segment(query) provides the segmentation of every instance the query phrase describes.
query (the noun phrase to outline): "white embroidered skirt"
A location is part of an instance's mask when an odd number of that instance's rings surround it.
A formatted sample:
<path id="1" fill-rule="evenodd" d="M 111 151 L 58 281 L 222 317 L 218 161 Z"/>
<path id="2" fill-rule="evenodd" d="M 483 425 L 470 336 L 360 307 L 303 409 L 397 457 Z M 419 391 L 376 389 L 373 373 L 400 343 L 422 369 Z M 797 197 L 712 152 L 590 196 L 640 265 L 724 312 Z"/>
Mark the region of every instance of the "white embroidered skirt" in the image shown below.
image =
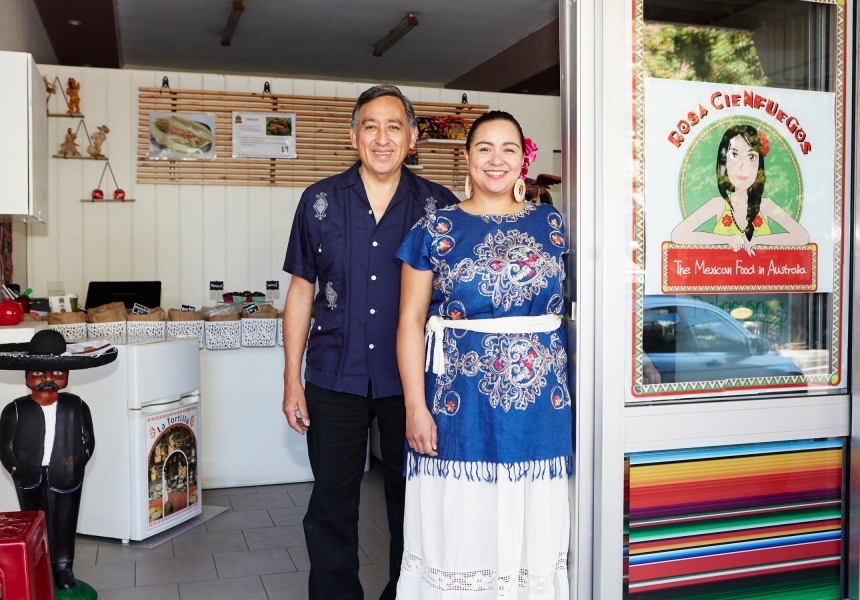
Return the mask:
<path id="1" fill-rule="evenodd" d="M 570 527 L 568 491 L 570 480 L 566 477 L 544 477 L 533 480 L 529 475 L 513 482 L 501 471 L 496 482 L 433 474 L 424 469 L 420 469 L 407 480 L 402 569 L 397 590 L 397 600 L 472 600 L 513 599 L 566 600 L 570 597 L 567 569 Z"/>

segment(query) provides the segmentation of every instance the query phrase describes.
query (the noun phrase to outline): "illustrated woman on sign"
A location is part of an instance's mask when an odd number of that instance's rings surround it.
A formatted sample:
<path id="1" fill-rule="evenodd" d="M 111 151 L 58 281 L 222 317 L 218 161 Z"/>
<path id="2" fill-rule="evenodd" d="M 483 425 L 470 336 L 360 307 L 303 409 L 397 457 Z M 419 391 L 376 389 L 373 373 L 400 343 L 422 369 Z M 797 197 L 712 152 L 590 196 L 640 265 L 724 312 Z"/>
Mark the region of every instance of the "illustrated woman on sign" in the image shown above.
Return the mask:
<path id="1" fill-rule="evenodd" d="M 716 171 L 720 197 L 714 197 L 692 213 L 673 230 L 671 237 L 672 243 L 688 245 L 729 245 L 734 252 L 744 249 L 750 256 L 755 255 L 755 246 L 802 246 L 808 243 L 810 237 L 804 228 L 772 200 L 763 196 L 766 181 L 764 160 L 769 150 L 769 141 L 764 133 L 749 125 L 736 125 L 729 128 L 724 134 L 718 149 Z M 701 226 L 716 216 L 716 223 L 712 231 L 698 231 Z M 786 232 L 773 234 L 768 222 L 777 223 Z"/>

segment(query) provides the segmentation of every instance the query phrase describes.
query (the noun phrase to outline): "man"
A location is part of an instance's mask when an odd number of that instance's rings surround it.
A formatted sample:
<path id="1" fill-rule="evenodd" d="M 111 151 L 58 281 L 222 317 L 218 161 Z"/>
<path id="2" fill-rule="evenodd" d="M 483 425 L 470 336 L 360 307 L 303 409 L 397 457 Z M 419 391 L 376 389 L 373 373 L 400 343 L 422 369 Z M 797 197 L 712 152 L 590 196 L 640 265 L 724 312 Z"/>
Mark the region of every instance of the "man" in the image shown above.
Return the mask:
<path id="1" fill-rule="evenodd" d="M 295 215 L 283 269 L 292 275 L 284 312 L 285 385 L 283 407 L 290 426 L 301 434 L 307 433 L 308 453 L 316 482 L 303 523 L 310 561 L 309 591 L 311 600 L 362 599 L 363 593 L 358 577 L 358 541 L 357 528 L 360 484 L 366 455 L 368 427 L 375 416 L 380 429 L 387 514 L 391 537 L 389 563 L 390 579 L 380 599 L 394 599 L 403 548 L 405 408 L 396 360 L 395 341 L 399 306 L 400 268 L 393 258 L 405 234 L 422 215 L 458 201 L 446 188 L 417 177 L 402 165 L 404 158 L 417 139 L 417 126 L 412 105 L 395 86 L 378 85 L 363 92 L 353 109 L 350 138 L 360 160 L 347 171 L 314 184 L 304 192 Z M 306 344 L 305 389 L 302 385 L 302 359 Z"/>
<path id="2" fill-rule="evenodd" d="M 99 366 L 113 361 L 118 354 L 115 348 L 100 356 L 60 356 L 67 348 L 61 333 L 51 330 L 44 330 L 36 333 L 29 344 L 11 344 L 0 346 L 0 351 L 28 350 L 28 354 L 0 354 L 0 369 L 9 370 L 25 369 L 27 386 L 32 394 L 17 399 L 6 406 L 0 415 L 0 462 L 11 475 L 22 511 L 39 510 L 45 512 L 54 584 L 60 590 L 76 587 L 73 567 L 76 529 L 85 467 L 92 455 L 95 444 L 91 415 L 87 404 L 76 395 L 59 391 L 67 386 L 69 370 Z"/>

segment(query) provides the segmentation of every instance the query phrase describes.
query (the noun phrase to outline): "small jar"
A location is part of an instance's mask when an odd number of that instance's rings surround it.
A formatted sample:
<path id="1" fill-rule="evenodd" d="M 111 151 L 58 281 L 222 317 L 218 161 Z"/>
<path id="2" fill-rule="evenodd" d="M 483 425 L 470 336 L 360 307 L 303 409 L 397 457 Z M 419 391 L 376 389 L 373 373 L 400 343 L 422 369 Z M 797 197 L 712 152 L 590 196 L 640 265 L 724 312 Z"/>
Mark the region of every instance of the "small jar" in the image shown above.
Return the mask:
<path id="1" fill-rule="evenodd" d="M 15 301 L 21 308 L 23 313 L 30 313 L 30 296 L 23 295 L 18 297 Z"/>

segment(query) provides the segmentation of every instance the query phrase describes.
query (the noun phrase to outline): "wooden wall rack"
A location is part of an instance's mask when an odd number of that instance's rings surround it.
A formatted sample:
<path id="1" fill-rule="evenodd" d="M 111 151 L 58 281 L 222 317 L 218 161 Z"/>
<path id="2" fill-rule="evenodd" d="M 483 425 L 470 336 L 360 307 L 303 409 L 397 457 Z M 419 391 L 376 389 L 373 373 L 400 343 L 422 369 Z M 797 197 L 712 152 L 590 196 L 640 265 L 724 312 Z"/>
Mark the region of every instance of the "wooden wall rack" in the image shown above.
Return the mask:
<path id="1" fill-rule="evenodd" d="M 357 160 L 357 153 L 351 147 L 349 136 L 351 113 L 356 98 L 326 97 L 140 87 L 139 92 L 139 114 L 137 182 L 149 184 L 171 184 L 305 187 L 321 179 L 346 170 Z M 212 160 L 150 160 L 148 156 L 149 140 L 148 124 L 150 112 L 207 113 L 216 115 L 216 158 Z M 243 112 L 279 112 L 296 114 L 296 159 L 274 159 L 232 158 L 232 111 Z M 419 145 L 420 176 L 454 189 L 460 189 L 467 172 L 462 152 L 463 141 L 452 140 Z M 443 115 L 460 117 L 470 123 L 490 108 L 485 105 L 422 102 L 413 102 L 417 116 Z"/>

